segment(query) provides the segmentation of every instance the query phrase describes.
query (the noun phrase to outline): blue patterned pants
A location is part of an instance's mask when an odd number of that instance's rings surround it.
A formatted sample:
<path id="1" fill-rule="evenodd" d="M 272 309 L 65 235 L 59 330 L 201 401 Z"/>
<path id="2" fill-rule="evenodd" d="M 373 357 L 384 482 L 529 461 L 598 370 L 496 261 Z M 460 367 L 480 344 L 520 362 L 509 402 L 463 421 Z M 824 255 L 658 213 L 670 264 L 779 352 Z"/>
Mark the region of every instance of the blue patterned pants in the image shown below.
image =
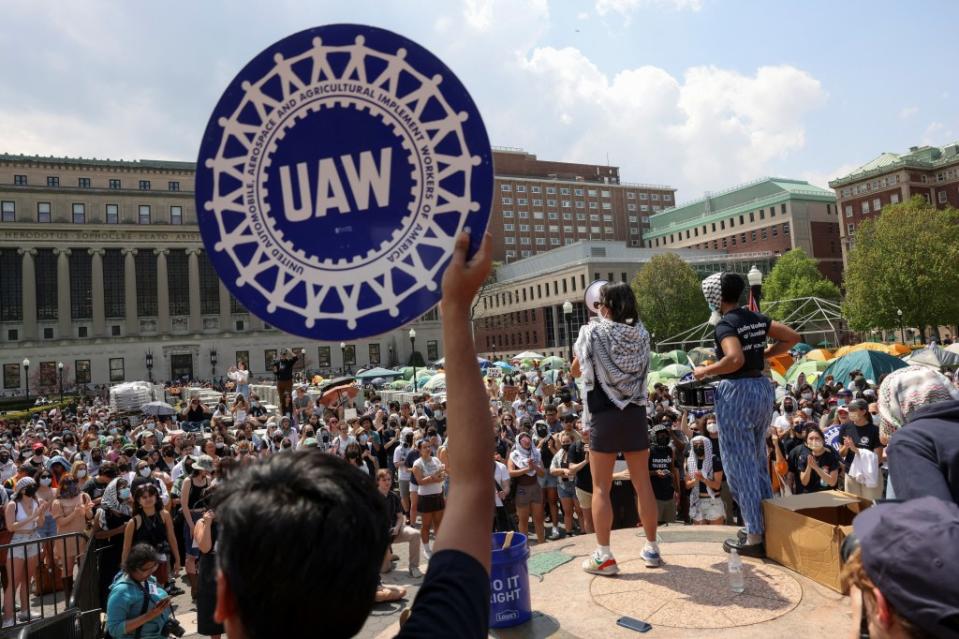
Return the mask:
<path id="1" fill-rule="evenodd" d="M 771 383 L 765 376 L 756 378 L 730 379 L 720 381 L 716 393 L 716 413 L 723 470 L 734 498 L 739 505 L 748 533 L 761 535 L 764 531 L 762 500 L 772 498 L 772 491 L 768 468 L 765 436 L 771 424 L 774 405 L 774 391 Z"/>

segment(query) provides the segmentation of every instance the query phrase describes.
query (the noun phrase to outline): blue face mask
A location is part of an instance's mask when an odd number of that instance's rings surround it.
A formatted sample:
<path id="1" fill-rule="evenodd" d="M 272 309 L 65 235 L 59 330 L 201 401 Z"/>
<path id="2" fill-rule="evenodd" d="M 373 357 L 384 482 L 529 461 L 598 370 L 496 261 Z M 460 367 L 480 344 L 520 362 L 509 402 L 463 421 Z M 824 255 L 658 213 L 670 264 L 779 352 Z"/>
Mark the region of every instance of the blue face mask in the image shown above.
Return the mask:
<path id="1" fill-rule="evenodd" d="M 118 497 L 123 500 L 129 499 L 131 494 L 131 492 L 129 488 L 123 488 L 118 491 Z"/>
<path id="2" fill-rule="evenodd" d="M 837 399 L 837 405 L 840 406 L 846 406 L 846 401 L 847 400 L 839 398 L 841 399 Z"/>

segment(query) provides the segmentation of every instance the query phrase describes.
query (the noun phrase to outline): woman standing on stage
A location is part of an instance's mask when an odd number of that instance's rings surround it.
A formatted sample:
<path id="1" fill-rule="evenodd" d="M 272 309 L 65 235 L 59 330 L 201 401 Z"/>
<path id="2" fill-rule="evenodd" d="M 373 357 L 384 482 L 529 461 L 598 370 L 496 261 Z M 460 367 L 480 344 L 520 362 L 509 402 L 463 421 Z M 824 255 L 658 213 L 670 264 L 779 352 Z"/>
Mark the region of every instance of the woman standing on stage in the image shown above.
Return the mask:
<path id="1" fill-rule="evenodd" d="M 590 322 L 582 327 L 574 348 L 575 356 L 571 369 L 574 377 L 582 376 L 586 395 L 583 414 L 583 428 L 590 431 L 589 457 L 593 483 L 592 512 L 598 547 L 582 564 L 586 572 L 602 575 L 616 575 L 619 569 L 610 550 L 610 536 L 613 514 L 610 499 L 613 469 L 618 453 L 623 453 L 639 500 L 641 518 L 647 541 L 642 554 L 647 567 L 657 567 L 662 563 L 656 538 L 657 520 L 657 505 L 650 481 L 648 464 L 649 441 L 646 411 L 646 377 L 649 360 L 650 337 L 638 316 L 634 294 L 627 283 L 608 283 L 600 290 L 599 322 Z"/>

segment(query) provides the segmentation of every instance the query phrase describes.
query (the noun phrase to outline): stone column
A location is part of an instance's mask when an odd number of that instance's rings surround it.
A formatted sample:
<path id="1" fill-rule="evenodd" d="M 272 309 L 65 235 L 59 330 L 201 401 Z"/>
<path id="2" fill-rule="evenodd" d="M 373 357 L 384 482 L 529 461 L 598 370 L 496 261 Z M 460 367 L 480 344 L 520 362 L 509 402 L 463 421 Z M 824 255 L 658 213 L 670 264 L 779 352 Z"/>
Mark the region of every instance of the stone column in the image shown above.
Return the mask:
<path id="1" fill-rule="evenodd" d="M 189 326 L 190 332 L 199 334 L 202 330 L 200 277 L 199 270 L 198 256 L 202 249 L 198 247 L 195 248 L 187 248 L 186 253 L 188 257 L 189 293 L 189 303 L 190 307 Z"/>
<path id="2" fill-rule="evenodd" d="M 104 337 L 106 334 L 105 319 L 105 309 L 104 286 L 102 257 L 105 253 L 104 248 L 91 248 L 87 250 L 91 257 L 92 293 L 93 337 Z"/>
<path id="3" fill-rule="evenodd" d="M 126 248 L 121 250 L 125 256 L 124 272 L 125 304 L 126 336 L 134 336 L 139 334 L 139 327 L 137 311 L 137 292 L 136 273 L 135 256 L 138 252 L 136 248 Z"/>
<path id="4" fill-rule="evenodd" d="M 221 332 L 233 332 L 233 327 L 231 317 L 231 300 L 230 293 L 221 280 L 219 283 L 219 324 Z"/>
<path id="5" fill-rule="evenodd" d="M 35 267 L 34 257 L 37 253 L 36 248 L 22 248 L 17 250 L 22 257 L 22 304 L 23 340 L 37 340 L 37 313 Z"/>
<path id="6" fill-rule="evenodd" d="M 169 253 L 169 249 L 156 248 L 153 253 L 157 256 L 157 287 L 158 309 L 158 329 L 160 334 L 166 334 L 170 332 L 171 328 L 168 278 L 167 263 L 166 257 Z"/>
<path id="7" fill-rule="evenodd" d="M 55 248 L 54 253 L 58 256 L 57 271 L 57 284 L 58 316 L 57 339 L 67 339 L 72 337 L 71 297 L 70 292 L 70 270 L 69 257 L 72 251 L 68 248 Z"/>
<path id="8" fill-rule="evenodd" d="M 250 320 L 250 325 L 251 329 L 257 331 L 261 331 L 265 329 L 265 323 L 258 317 L 251 313 L 249 314 Z"/>

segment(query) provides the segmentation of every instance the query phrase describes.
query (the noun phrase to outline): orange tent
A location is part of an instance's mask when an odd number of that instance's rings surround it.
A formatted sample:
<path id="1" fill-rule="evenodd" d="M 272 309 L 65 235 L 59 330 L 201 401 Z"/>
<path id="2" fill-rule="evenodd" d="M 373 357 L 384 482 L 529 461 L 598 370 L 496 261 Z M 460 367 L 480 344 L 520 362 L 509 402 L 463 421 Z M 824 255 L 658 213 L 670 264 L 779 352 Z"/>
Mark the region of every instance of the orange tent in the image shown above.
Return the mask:
<path id="1" fill-rule="evenodd" d="M 789 354 L 784 354 L 769 359 L 770 369 L 775 371 L 784 376 L 790 367 L 794 363 L 794 359 Z"/>
<path id="2" fill-rule="evenodd" d="M 829 350 L 820 348 L 812 350 L 806 353 L 803 358 L 808 361 L 828 361 L 834 358 L 834 354 Z"/>
<path id="3" fill-rule="evenodd" d="M 912 350 L 909 346 L 899 343 L 894 343 L 887 346 L 887 352 L 891 355 L 899 357 L 908 354 L 912 352 Z"/>
<path id="4" fill-rule="evenodd" d="M 864 342 L 854 345 L 841 347 L 833 353 L 834 357 L 838 358 L 852 352 L 856 352 L 864 350 L 869 350 L 876 351 L 888 354 L 888 347 L 886 344 L 875 342 Z"/>

